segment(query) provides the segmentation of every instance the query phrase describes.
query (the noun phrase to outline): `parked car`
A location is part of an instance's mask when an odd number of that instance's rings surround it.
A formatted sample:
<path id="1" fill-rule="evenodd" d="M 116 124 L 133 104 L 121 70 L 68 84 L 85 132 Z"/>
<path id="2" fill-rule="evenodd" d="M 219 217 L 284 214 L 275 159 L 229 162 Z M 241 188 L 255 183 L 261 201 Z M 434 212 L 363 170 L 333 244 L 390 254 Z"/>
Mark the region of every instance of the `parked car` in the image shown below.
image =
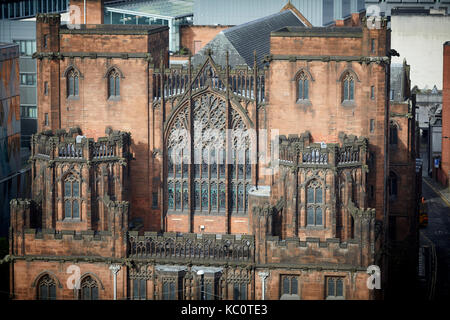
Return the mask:
<path id="1" fill-rule="evenodd" d="M 426 227 L 428 224 L 428 213 L 426 200 L 422 196 L 421 202 L 419 206 L 419 226 L 422 227 Z"/>

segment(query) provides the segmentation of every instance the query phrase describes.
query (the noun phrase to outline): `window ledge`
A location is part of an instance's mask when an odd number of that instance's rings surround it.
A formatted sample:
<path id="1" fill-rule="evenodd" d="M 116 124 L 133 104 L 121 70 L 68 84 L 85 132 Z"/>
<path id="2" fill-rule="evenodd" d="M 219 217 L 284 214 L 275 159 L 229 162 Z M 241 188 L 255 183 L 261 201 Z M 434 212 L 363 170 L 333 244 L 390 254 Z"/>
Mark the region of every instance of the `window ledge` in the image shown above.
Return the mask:
<path id="1" fill-rule="evenodd" d="M 108 99 L 108 101 L 119 101 L 121 100 L 120 97 L 121 96 L 109 96 Z"/>
<path id="2" fill-rule="evenodd" d="M 65 218 L 61 221 L 64 222 L 81 222 L 81 219 L 79 218 Z"/>
<path id="3" fill-rule="evenodd" d="M 308 225 L 304 227 L 304 229 L 309 230 L 324 230 L 326 229 L 325 226 L 321 225 L 316 225 L 318 226 L 312 225 Z"/>
<path id="4" fill-rule="evenodd" d="M 343 297 L 339 296 L 340 297 L 336 296 L 330 296 L 326 297 L 326 300 L 344 300 L 346 299 L 342 296 Z"/>
<path id="5" fill-rule="evenodd" d="M 356 104 L 354 100 L 346 100 L 342 101 L 342 106 L 347 107 L 352 107 L 356 106 Z"/>
<path id="6" fill-rule="evenodd" d="M 67 100 L 79 100 L 80 99 L 79 96 L 67 96 Z"/>
<path id="7" fill-rule="evenodd" d="M 308 99 L 298 99 L 296 102 L 297 105 L 308 106 L 312 106 L 312 104 L 310 100 Z"/>

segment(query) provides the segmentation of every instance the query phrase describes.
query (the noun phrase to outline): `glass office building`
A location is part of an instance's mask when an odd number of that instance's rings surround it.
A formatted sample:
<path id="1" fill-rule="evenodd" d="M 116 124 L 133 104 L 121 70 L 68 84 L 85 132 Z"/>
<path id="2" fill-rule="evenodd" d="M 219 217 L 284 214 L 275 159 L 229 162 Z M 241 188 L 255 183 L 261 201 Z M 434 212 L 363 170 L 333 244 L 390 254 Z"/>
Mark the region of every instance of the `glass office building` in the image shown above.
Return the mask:
<path id="1" fill-rule="evenodd" d="M 105 9 L 104 24 L 125 24 L 148 25 L 164 25 L 169 27 L 169 50 L 177 53 L 180 49 L 180 25 L 193 24 L 193 12 L 194 0 L 155 0 L 151 1 L 134 1 L 130 3 L 124 2 L 116 4 L 112 4 L 105 3 Z"/>
<path id="2" fill-rule="evenodd" d="M 67 12 L 69 4 L 69 0 L 23 0 L 21 1 L 5 1 L 0 4 L 0 19 L 17 19 L 30 18 L 34 16 L 39 13 L 56 13 Z"/>

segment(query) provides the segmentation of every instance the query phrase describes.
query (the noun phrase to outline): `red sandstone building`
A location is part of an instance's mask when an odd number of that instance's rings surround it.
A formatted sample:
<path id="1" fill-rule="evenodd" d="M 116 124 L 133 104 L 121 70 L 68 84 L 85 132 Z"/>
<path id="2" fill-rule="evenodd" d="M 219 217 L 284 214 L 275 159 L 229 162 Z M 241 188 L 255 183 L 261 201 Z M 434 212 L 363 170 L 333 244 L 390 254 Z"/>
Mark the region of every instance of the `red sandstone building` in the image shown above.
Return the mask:
<path id="1" fill-rule="evenodd" d="M 442 95 L 443 93 L 442 118 L 442 154 L 441 167 L 439 171 L 438 178 L 442 185 L 446 186 L 450 186 L 449 182 L 450 170 L 450 42 L 446 42 L 443 46 L 444 53 L 443 54 L 443 90 Z"/>
<path id="2" fill-rule="evenodd" d="M 410 188 L 409 168 L 414 168 L 414 126 L 407 114 L 411 111 L 407 91 L 402 101 L 389 107 L 390 63 L 389 31 L 384 20 L 371 30 L 364 25 L 320 28 L 304 26 L 289 26 L 269 31 L 270 54 L 255 56 L 253 64 L 230 66 L 231 53 L 224 55 L 224 63 L 216 63 L 214 49 L 203 50 L 199 64 L 168 68 L 168 32 L 166 27 L 145 27 L 91 24 L 72 29 L 62 26 L 58 15 L 37 15 L 37 34 L 39 133 L 33 137 L 32 158 L 32 199 L 18 199 L 11 202 L 10 254 L 12 259 L 10 288 L 13 299 L 201 299 L 201 287 L 208 299 L 373 299 L 378 295 L 367 287 L 367 267 L 381 265 L 383 290 L 388 286 L 390 230 L 402 239 L 415 233 L 414 189 L 408 195 L 411 206 L 400 208 L 403 193 L 393 191 Z M 398 141 L 401 146 L 393 151 L 389 143 L 391 127 L 399 128 Z M 80 286 L 70 287 L 76 269 Z M 287 19 L 294 12 L 281 14 L 269 19 Z M 403 164 L 392 170 L 399 178 L 391 176 L 391 163 Z M 394 218 L 399 229 L 388 229 Z"/>

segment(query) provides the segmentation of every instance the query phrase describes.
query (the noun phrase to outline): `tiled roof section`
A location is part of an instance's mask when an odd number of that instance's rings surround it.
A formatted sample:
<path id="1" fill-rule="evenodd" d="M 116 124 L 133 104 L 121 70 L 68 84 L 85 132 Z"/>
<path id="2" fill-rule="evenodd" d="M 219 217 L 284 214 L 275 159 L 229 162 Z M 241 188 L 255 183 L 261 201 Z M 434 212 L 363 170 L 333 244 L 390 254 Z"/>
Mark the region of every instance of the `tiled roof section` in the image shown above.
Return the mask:
<path id="1" fill-rule="evenodd" d="M 394 91 L 394 101 L 403 101 L 404 99 L 403 95 L 405 78 L 405 71 L 403 65 L 404 64 L 400 64 L 392 63 L 390 69 L 390 89 Z"/>
<path id="2" fill-rule="evenodd" d="M 304 28 L 293 26 L 288 26 L 274 31 L 270 34 L 273 36 L 295 36 L 318 37 L 362 37 L 362 27 L 320 27 Z"/>
<path id="3" fill-rule="evenodd" d="M 270 33 L 283 27 L 290 26 L 304 27 L 304 25 L 292 11 L 287 10 L 269 16 L 230 28 L 222 31 L 199 52 L 193 56 L 192 63 L 195 65 L 203 63 L 206 50 L 211 49 L 213 58 L 215 62 L 221 65 L 225 65 L 225 61 L 226 51 L 229 50 L 229 62 L 232 67 L 238 64 L 245 64 L 253 68 L 254 58 L 254 52 L 256 49 L 258 67 L 262 66 L 261 60 L 270 53 Z"/>

